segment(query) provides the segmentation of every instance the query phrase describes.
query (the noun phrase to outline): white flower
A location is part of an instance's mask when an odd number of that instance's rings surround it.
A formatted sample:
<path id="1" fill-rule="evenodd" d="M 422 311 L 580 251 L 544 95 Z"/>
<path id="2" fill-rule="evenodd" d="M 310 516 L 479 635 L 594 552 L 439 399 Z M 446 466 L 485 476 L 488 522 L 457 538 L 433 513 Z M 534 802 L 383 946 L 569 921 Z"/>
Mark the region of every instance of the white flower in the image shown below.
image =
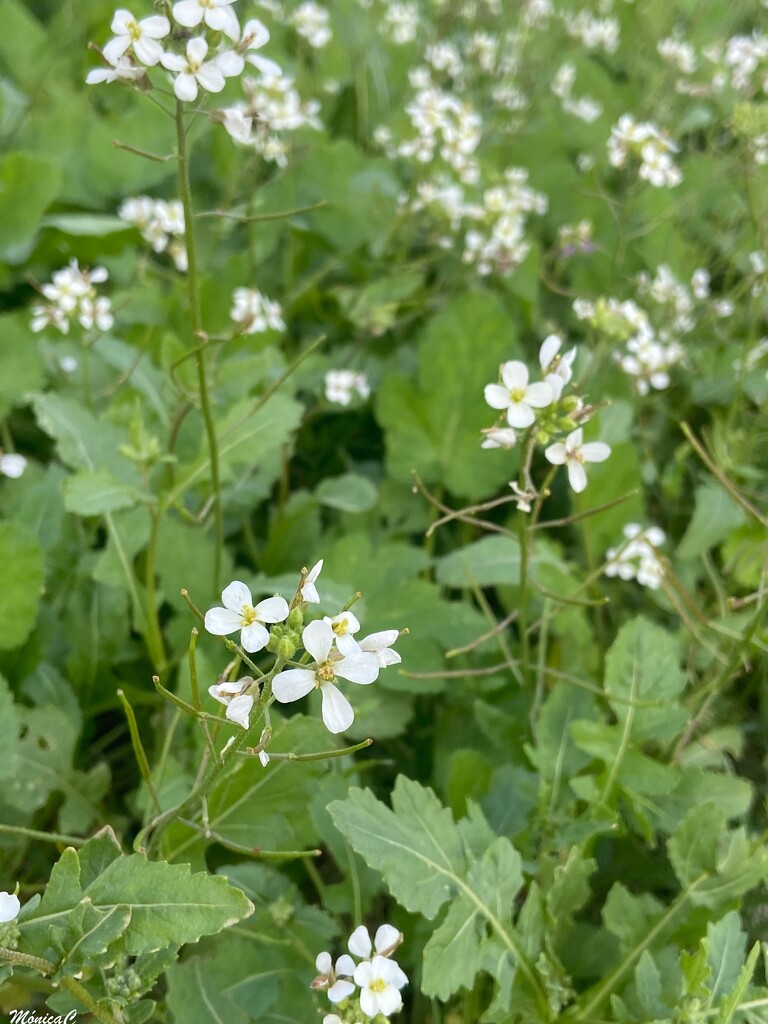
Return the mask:
<path id="1" fill-rule="evenodd" d="M 236 0 L 181 0 L 174 4 L 172 11 L 173 17 L 177 23 L 187 28 L 193 28 L 203 22 L 211 29 L 224 32 L 230 39 L 237 40 L 240 34 L 239 23 L 231 6 Z"/>
<path id="2" fill-rule="evenodd" d="M 337 675 L 352 682 L 365 685 L 372 683 L 378 677 L 379 666 L 375 656 L 369 653 L 360 653 L 343 657 L 340 652 L 332 651 L 335 635 L 328 622 L 318 620 L 310 623 L 303 631 L 303 645 L 316 662 L 310 669 L 292 669 L 277 674 L 273 680 L 273 694 L 280 703 L 287 703 L 300 699 L 316 688 L 321 689 L 323 721 L 330 732 L 337 734 L 346 731 L 354 721 L 353 708 L 333 682 Z"/>
<path id="3" fill-rule="evenodd" d="M 205 629 L 214 635 L 223 636 L 241 630 L 241 642 L 244 649 L 250 653 L 258 652 L 265 647 L 269 639 L 269 632 L 263 623 L 275 623 L 284 621 L 288 617 L 289 607 L 284 598 L 277 596 L 263 600 L 254 607 L 251 592 L 245 584 L 239 581 L 234 581 L 222 592 L 222 602 L 224 606 L 210 609 L 205 616 Z"/>
<path id="4" fill-rule="evenodd" d="M 284 332 L 286 325 L 282 318 L 282 309 L 279 303 L 268 298 L 256 289 L 238 288 L 233 292 L 233 306 L 230 312 L 230 317 L 238 326 L 241 332 L 247 334 L 260 333 L 271 329 Z"/>
<path id="5" fill-rule="evenodd" d="M 378 632 L 369 635 L 359 641 L 358 646 L 362 652 L 374 654 L 380 668 L 384 668 L 401 662 L 401 656 L 391 648 L 400 635 L 398 630 L 392 629 Z"/>
<path id="6" fill-rule="evenodd" d="M 108 61 L 108 68 L 95 68 L 89 71 L 86 77 L 86 84 L 94 84 L 109 83 L 119 80 L 133 81 L 142 78 L 145 74 L 144 69 L 133 64 L 129 57 L 123 55 L 114 62 Z"/>
<path id="7" fill-rule="evenodd" d="M 605 461 L 610 455 L 610 447 L 602 442 L 595 442 L 583 444 L 583 429 L 578 428 L 567 435 L 565 443 L 558 442 L 549 446 L 545 451 L 545 457 L 554 465 L 567 464 L 569 481 L 575 492 L 579 493 L 583 491 L 587 484 L 587 478 L 584 463 L 599 462 Z"/>
<path id="8" fill-rule="evenodd" d="M 548 336 L 541 345 L 539 355 L 540 366 L 545 376 L 545 382 L 549 384 L 554 396 L 555 400 L 559 400 L 565 385 L 572 379 L 573 373 L 572 368 L 576 355 L 576 346 L 562 356 L 558 354 L 562 344 L 562 339 L 558 336 L 553 334 Z"/>
<path id="9" fill-rule="evenodd" d="M 481 447 L 485 449 L 503 448 L 510 449 L 516 444 L 517 438 L 516 432 L 511 428 L 504 428 L 492 427 L 483 430 L 482 432 L 485 436 L 483 441 Z"/>
<path id="10" fill-rule="evenodd" d="M 162 39 L 170 33 L 171 27 L 169 20 L 162 15 L 155 15 L 137 21 L 129 10 L 119 8 L 115 12 L 111 25 L 111 30 L 116 36 L 104 46 L 103 53 L 106 60 L 113 65 L 131 48 L 138 61 L 148 66 L 154 66 L 159 62 L 163 54 L 163 48 L 157 40 Z"/>
<path id="11" fill-rule="evenodd" d="M 253 66 L 264 75 L 278 76 L 282 74 L 280 66 L 275 62 L 251 51 L 261 49 L 270 39 L 269 30 L 257 19 L 251 19 L 245 25 L 240 42 L 236 45 L 239 53 L 245 51 L 245 60 Z"/>
<path id="12" fill-rule="evenodd" d="M 174 83 L 174 92 L 178 99 L 184 101 L 194 101 L 198 93 L 198 85 L 207 91 L 217 93 L 223 89 L 225 84 L 225 76 L 213 61 L 205 62 L 209 46 L 203 37 L 195 37 L 187 41 L 186 57 L 171 53 L 164 53 L 161 58 L 162 65 L 169 70 L 177 73 Z M 182 0 L 183 3 L 193 3 L 195 0 Z"/>
<path id="13" fill-rule="evenodd" d="M 352 954 L 364 960 L 370 960 L 373 952 L 380 956 L 389 955 L 402 941 L 403 937 L 399 930 L 388 924 L 378 927 L 372 942 L 368 929 L 362 925 L 355 929 L 348 941 L 348 948 Z"/>
<path id="14" fill-rule="evenodd" d="M 227 707 L 226 717 L 247 730 L 249 726 L 249 716 L 254 704 L 254 697 L 249 693 L 242 693 L 243 688 L 250 685 L 253 681 L 250 677 L 246 677 L 236 682 L 223 682 L 209 687 L 209 694 Z"/>
<path id="15" fill-rule="evenodd" d="M 0 923 L 7 923 L 14 920 L 18 916 L 20 909 L 20 901 L 16 895 L 4 891 L 0 893 Z"/>
<path id="16" fill-rule="evenodd" d="M 501 367 L 502 384 L 490 384 L 485 387 L 485 400 L 492 408 L 501 410 L 506 408 L 509 425 L 515 428 L 522 429 L 531 426 L 535 420 L 534 408 L 542 408 L 551 404 L 555 397 L 549 384 L 545 382 L 528 383 L 529 373 L 525 364 L 519 361 L 507 361 Z"/>
<path id="17" fill-rule="evenodd" d="M 325 395 L 328 401 L 345 406 L 349 405 L 355 392 L 363 400 L 368 398 L 370 394 L 370 386 L 365 373 L 346 369 L 328 371 L 325 376 Z"/>
<path id="18" fill-rule="evenodd" d="M 407 984 L 407 977 L 394 960 L 376 955 L 373 960 L 360 963 L 355 969 L 354 980 L 360 987 L 360 1007 L 367 1016 L 374 1017 L 380 1013 L 387 1017 L 402 1008 L 402 999 L 399 990 Z"/>
<path id="19" fill-rule="evenodd" d="M 531 502 L 536 499 L 536 494 L 530 491 L 521 489 L 517 481 L 512 481 L 509 485 L 516 496 L 516 506 L 517 510 L 526 513 L 531 513 Z"/>
<path id="20" fill-rule="evenodd" d="M 16 453 L 0 454 L 0 474 L 13 479 L 17 479 L 23 475 L 27 465 L 27 461 L 25 457 Z"/>
<path id="21" fill-rule="evenodd" d="M 329 15 L 327 10 L 312 0 L 305 0 L 293 13 L 290 19 L 298 34 L 304 38 L 315 48 L 322 48 L 332 39 L 332 33 L 329 27 Z"/>
<path id="22" fill-rule="evenodd" d="M 336 639 L 337 649 L 346 656 L 352 656 L 361 652 L 357 642 L 353 639 L 354 635 L 360 628 L 360 622 L 352 612 L 345 611 L 331 618 L 327 616 L 322 620 L 330 625 Z"/>
<path id="23" fill-rule="evenodd" d="M 354 993 L 356 987 L 350 980 L 344 980 L 352 977 L 355 970 L 355 963 L 349 955 L 345 954 L 338 958 L 334 967 L 331 956 L 328 952 L 321 952 L 316 958 L 316 968 L 319 973 L 310 985 L 312 989 L 326 991 L 329 999 L 332 1003 L 339 1003 Z"/>
<path id="24" fill-rule="evenodd" d="M 308 603 L 319 603 L 320 599 L 319 594 L 315 585 L 323 566 L 323 559 L 320 559 L 312 568 L 307 575 L 301 589 L 301 596 L 304 601 Z"/>

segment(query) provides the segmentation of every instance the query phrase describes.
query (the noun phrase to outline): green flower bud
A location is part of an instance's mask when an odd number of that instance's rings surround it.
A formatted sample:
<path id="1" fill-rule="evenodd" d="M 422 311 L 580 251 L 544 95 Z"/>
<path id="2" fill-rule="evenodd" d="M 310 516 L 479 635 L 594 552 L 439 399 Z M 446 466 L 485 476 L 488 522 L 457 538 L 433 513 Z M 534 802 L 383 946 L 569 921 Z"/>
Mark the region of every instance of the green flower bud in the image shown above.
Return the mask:
<path id="1" fill-rule="evenodd" d="M 536 443 L 543 445 L 547 444 L 550 440 L 550 436 L 548 432 L 542 429 L 538 429 L 535 435 Z"/>
<path id="2" fill-rule="evenodd" d="M 569 432 L 575 429 L 577 425 L 575 421 L 567 417 L 563 417 L 558 422 L 558 426 L 560 430 L 567 431 Z"/>
<path id="3" fill-rule="evenodd" d="M 294 655 L 298 645 L 289 634 L 278 640 L 276 650 L 278 657 L 285 660 L 291 659 Z"/>
<path id="4" fill-rule="evenodd" d="M 301 607 L 295 606 L 290 612 L 286 621 L 286 625 L 293 630 L 301 630 L 304 622 L 303 613 Z"/>
<path id="5" fill-rule="evenodd" d="M 579 405 L 579 398 L 575 395 L 569 395 L 561 400 L 561 404 L 566 412 L 573 412 Z"/>

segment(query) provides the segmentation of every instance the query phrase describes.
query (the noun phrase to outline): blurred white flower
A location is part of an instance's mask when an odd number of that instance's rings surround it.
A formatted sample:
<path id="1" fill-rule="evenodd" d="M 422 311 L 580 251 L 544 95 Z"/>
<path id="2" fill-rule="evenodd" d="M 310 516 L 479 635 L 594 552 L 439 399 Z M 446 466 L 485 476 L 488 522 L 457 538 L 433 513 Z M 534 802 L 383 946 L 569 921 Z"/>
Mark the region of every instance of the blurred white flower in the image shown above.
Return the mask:
<path id="1" fill-rule="evenodd" d="M 312 0 L 306 0 L 298 6 L 289 19 L 298 34 L 304 38 L 315 48 L 322 48 L 331 40 L 332 34 L 329 24 L 329 14 L 327 10 Z"/>
<path id="2" fill-rule="evenodd" d="M 196 100 L 198 93 L 198 86 L 209 92 L 218 93 L 225 87 L 225 76 L 214 60 L 207 62 L 208 44 L 203 37 L 195 37 L 187 41 L 185 57 L 172 53 L 163 53 L 160 63 L 167 69 L 176 73 L 173 85 L 175 95 L 180 100 L 190 102 Z M 182 0 L 183 3 L 194 3 L 196 0 Z"/>
<path id="3" fill-rule="evenodd" d="M 17 453 L 0 453 L 0 474 L 12 479 L 17 479 L 22 476 L 27 466 L 27 459 L 23 456 Z"/>
<path id="4" fill-rule="evenodd" d="M 233 294 L 233 304 L 230 314 L 231 319 L 237 324 L 240 332 L 246 334 L 262 333 L 270 329 L 278 331 L 284 331 L 286 326 L 282 318 L 282 310 L 279 303 L 268 298 L 256 289 L 238 288 Z"/>
<path id="5" fill-rule="evenodd" d="M 481 447 L 485 449 L 491 449 L 500 448 L 511 449 L 517 443 L 517 433 L 511 428 L 492 427 L 483 429 L 482 432 L 485 436 L 482 442 Z"/>
<path id="6" fill-rule="evenodd" d="M 237 40 L 240 34 L 239 23 L 231 6 L 236 0 L 180 0 L 172 7 L 172 14 L 175 21 L 186 28 L 193 28 L 203 22 L 210 28 L 216 31 L 221 31 L 232 40 Z"/>
<path id="7" fill-rule="evenodd" d="M 126 56 L 122 56 L 113 61 L 107 61 L 108 67 L 91 69 L 86 76 L 86 84 L 93 84 L 110 83 L 118 80 L 135 81 L 142 78 L 145 74 L 144 68 L 137 66 Z"/>
<path id="8" fill-rule="evenodd" d="M 116 36 L 103 47 L 103 56 L 113 66 L 131 49 L 138 60 L 144 65 L 151 66 L 158 64 L 163 53 L 163 48 L 158 41 L 170 34 L 171 26 L 169 20 L 162 15 L 154 15 L 137 21 L 129 10 L 119 8 L 115 12 L 111 25 L 111 30 Z"/>
<path id="9" fill-rule="evenodd" d="M 370 387 L 366 373 L 345 369 L 328 371 L 325 376 L 325 396 L 328 401 L 345 406 L 349 405 L 355 393 L 364 400 L 370 396 Z"/>

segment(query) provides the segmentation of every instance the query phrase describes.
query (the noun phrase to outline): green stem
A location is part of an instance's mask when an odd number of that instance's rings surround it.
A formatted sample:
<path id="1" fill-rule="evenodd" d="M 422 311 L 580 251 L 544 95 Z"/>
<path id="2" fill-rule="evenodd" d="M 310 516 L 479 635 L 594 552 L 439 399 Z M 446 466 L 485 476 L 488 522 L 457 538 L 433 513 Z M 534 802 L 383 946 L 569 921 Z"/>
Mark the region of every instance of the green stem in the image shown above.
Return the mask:
<path id="1" fill-rule="evenodd" d="M 145 586 L 147 643 L 151 654 L 154 653 L 155 671 L 160 672 L 164 671 L 166 661 L 162 633 L 160 626 L 157 602 L 156 583 L 156 558 L 161 518 L 161 511 L 153 509 L 151 513 L 151 531 L 146 553 L 145 576 Z M 160 662 L 156 661 L 159 654 Z"/>
<path id="2" fill-rule="evenodd" d="M 66 834 L 54 832 L 42 831 L 25 827 L 0 823 L 0 833 L 23 836 L 35 840 L 76 847 L 83 846 L 88 841 L 88 837 L 78 837 Z"/>
<path id="3" fill-rule="evenodd" d="M 159 799 L 152 778 L 148 760 L 141 739 L 134 711 L 122 689 L 117 689 L 117 695 L 127 717 L 133 750 L 142 776 L 157 811 L 161 810 Z"/>
<path id="4" fill-rule="evenodd" d="M 96 1002 L 84 987 L 74 978 L 70 976 L 63 976 L 61 979 L 62 986 L 68 990 L 70 994 L 84 1004 L 97 1020 L 102 1022 L 102 1024 L 118 1024 L 117 1019 L 107 1010 Z"/>
<path id="5" fill-rule="evenodd" d="M 178 164 L 178 183 L 185 221 L 185 239 L 188 259 L 187 282 L 189 308 L 193 335 L 197 345 L 204 337 L 200 299 L 196 244 L 189 175 L 187 145 L 187 131 L 184 119 L 184 102 L 177 100 L 175 117 L 177 136 Z M 201 411 L 204 420 L 207 439 L 213 497 L 215 541 L 213 583 L 214 593 L 220 589 L 221 560 L 223 547 L 223 514 L 217 442 L 206 373 L 204 350 L 198 350 L 195 358 L 197 371 Z"/>

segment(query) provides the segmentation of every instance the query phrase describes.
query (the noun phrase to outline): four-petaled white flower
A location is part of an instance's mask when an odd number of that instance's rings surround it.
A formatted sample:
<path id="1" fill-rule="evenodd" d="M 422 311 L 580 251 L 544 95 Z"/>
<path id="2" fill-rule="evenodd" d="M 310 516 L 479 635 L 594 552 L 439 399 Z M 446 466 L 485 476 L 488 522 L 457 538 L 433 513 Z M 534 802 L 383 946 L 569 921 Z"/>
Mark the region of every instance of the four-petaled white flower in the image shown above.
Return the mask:
<path id="1" fill-rule="evenodd" d="M 359 649 L 364 652 L 374 654 L 381 669 L 401 662 L 401 656 L 391 648 L 400 635 L 398 630 L 392 629 L 377 632 L 369 635 L 358 642 Z"/>
<path id="2" fill-rule="evenodd" d="M 559 336 L 553 334 L 548 336 L 541 345 L 539 353 L 539 360 L 542 371 L 545 375 L 545 382 L 549 384 L 552 390 L 555 400 L 559 400 L 565 385 L 572 379 L 573 373 L 572 368 L 576 355 L 576 346 L 561 356 L 557 355 L 563 343 Z"/>
<path id="3" fill-rule="evenodd" d="M 506 410 L 509 426 L 523 430 L 536 422 L 534 409 L 543 408 L 551 404 L 555 397 L 549 384 L 545 382 L 529 383 L 529 372 L 524 363 L 514 360 L 503 363 L 501 367 L 501 376 L 503 384 L 490 384 L 485 387 L 485 399 L 493 409 Z"/>
<path id="4" fill-rule="evenodd" d="M 359 653 L 361 649 L 358 642 L 354 640 L 354 634 L 360 630 L 360 622 L 353 613 L 347 610 L 333 617 L 324 617 L 323 621 L 329 624 L 335 636 L 337 649 L 345 656 L 352 656 Z"/>
<path id="5" fill-rule="evenodd" d="M 319 603 L 320 598 L 315 584 L 323 566 L 323 559 L 320 559 L 312 568 L 307 575 L 301 589 L 301 596 L 304 601 L 308 603 Z"/>
<path id="6" fill-rule="evenodd" d="M 241 644 L 247 652 L 254 653 L 263 649 L 269 641 L 269 632 L 264 624 L 270 624 L 284 621 L 289 613 L 289 607 L 284 598 L 277 596 L 265 599 L 254 606 L 251 592 L 245 584 L 239 581 L 234 581 L 222 592 L 222 602 L 224 606 L 210 609 L 205 616 L 205 629 L 214 635 L 225 636 L 241 629 Z"/>
<path id="7" fill-rule="evenodd" d="M 18 916 L 20 909 L 20 901 L 16 895 L 4 891 L 0 893 L 0 923 L 7 923 L 14 920 Z"/>
<path id="8" fill-rule="evenodd" d="M 209 48 L 205 38 L 195 37 L 187 41 L 186 57 L 172 53 L 164 53 L 161 58 L 162 65 L 169 70 L 177 73 L 174 83 L 174 92 L 178 99 L 184 101 L 194 101 L 198 93 L 198 85 L 207 91 L 217 93 L 223 89 L 225 84 L 225 75 L 215 61 L 204 62 Z"/>
<path id="9" fill-rule="evenodd" d="M 280 76 L 282 72 L 280 66 L 275 62 L 251 51 L 261 49 L 270 39 L 269 31 L 263 23 L 257 19 L 251 19 L 245 25 L 241 37 L 237 42 L 230 58 L 230 62 L 233 69 L 237 66 L 236 58 L 239 63 L 239 69 L 231 72 L 236 75 L 244 70 L 246 60 L 265 76 Z"/>
<path id="10" fill-rule="evenodd" d="M 578 493 L 582 492 L 588 483 L 584 463 L 603 462 L 609 457 L 611 449 L 608 445 L 600 442 L 583 443 L 583 429 L 578 428 L 567 435 L 565 442 L 558 442 L 549 446 L 544 453 L 549 462 L 555 465 L 567 464 L 569 481 L 574 491 Z"/>
<path id="11" fill-rule="evenodd" d="M 237 40 L 240 33 L 238 20 L 231 6 L 236 0 L 181 0 L 173 5 L 172 14 L 175 21 L 186 28 L 193 28 L 204 22 L 209 28 L 223 32 L 233 40 Z"/>
<path id="12" fill-rule="evenodd" d="M 272 692 L 278 702 L 285 703 L 292 702 L 305 696 L 315 689 L 320 689 L 322 696 L 322 715 L 324 723 L 331 733 L 337 734 L 346 731 L 354 721 L 354 712 L 349 702 L 336 686 L 334 680 L 338 676 L 355 683 L 367 685 L 378 679 L 379 665 L 375 655 L 362 652 L 347 656 L 333 649 L 335 636 L 330 624 L 319 619 L 306 625 L 302 635 L 304 648 L 314 659 L 314 664 L 309 668 L 292 669 L 278 673 L 273 679 Z"/>
<path id="13" fill-rule="evenodd" d="M 309 986 L 315 990 L 325 990 L 329 999 L 332 1003 L 339 1003 L 354 993 L 355 987 L 351 980 L 355 970 L 355 964 L 350 955 L 344 954 L 338 958 L 334 967 L 330 953 L 322 951 L 316 958 L 316 968 L 319 974 Z"/>
<path id="14" fill-rule="evenodd" d="M 12 479 L 19 479 L 23 474 L 27 465 L 27 459 L 23 456 L 17 453 L 0 453 L 0 474 Z"/>
<path id="15" fill-rule="evenodd" d="M 362 962 L 355 968 L 354 979 L 360 990 L 360 1006 L 363 1012 L 370 1017 L 382 1014 L 387 1017 L 402 1008 L 402 998 L 399 990 L 407 984 L 407 977 L 395 961 L 376 954 L 372 960 Z"/>
<path id="16" fill-rule="evenodd" d="M 115 36 L 104 46 L 103 55 L 112 66 L 132 48 L 134 54 L 141 63 L 150 66 L 157 65 L 163 54 L 163 48 L 158 41 L 170 33 L 171 27 L 169 20 L 162 15 L 155 15 L 137 21 L 128 9 L 117 9 L 115 13 L 110 27 Z"/>
<path id="17" fill-rule="evenodd" d="M 251 694 L 242 692 L 244 688 L 254 682 L 251 678 L 246 677 L 236 682 L 222 682 L 209 687 L 209 694 L 226 707 L 226 718 L 238 724 L 244 729 L 249 729 L 249 716 L 255 700 Z"/>
<path id="18" fill-rule="evenodd" d="M 352 954 L 364 960 L 370 960 L 373 953 L 379 956 L 390 955 L 402 941 L 403 937 L 399 930 L 388 924 L 384 924 L 378 928 L 372 941 L 368 929 L 362 925 L 356 928 L 348 940 L 348 948 Z"/>

